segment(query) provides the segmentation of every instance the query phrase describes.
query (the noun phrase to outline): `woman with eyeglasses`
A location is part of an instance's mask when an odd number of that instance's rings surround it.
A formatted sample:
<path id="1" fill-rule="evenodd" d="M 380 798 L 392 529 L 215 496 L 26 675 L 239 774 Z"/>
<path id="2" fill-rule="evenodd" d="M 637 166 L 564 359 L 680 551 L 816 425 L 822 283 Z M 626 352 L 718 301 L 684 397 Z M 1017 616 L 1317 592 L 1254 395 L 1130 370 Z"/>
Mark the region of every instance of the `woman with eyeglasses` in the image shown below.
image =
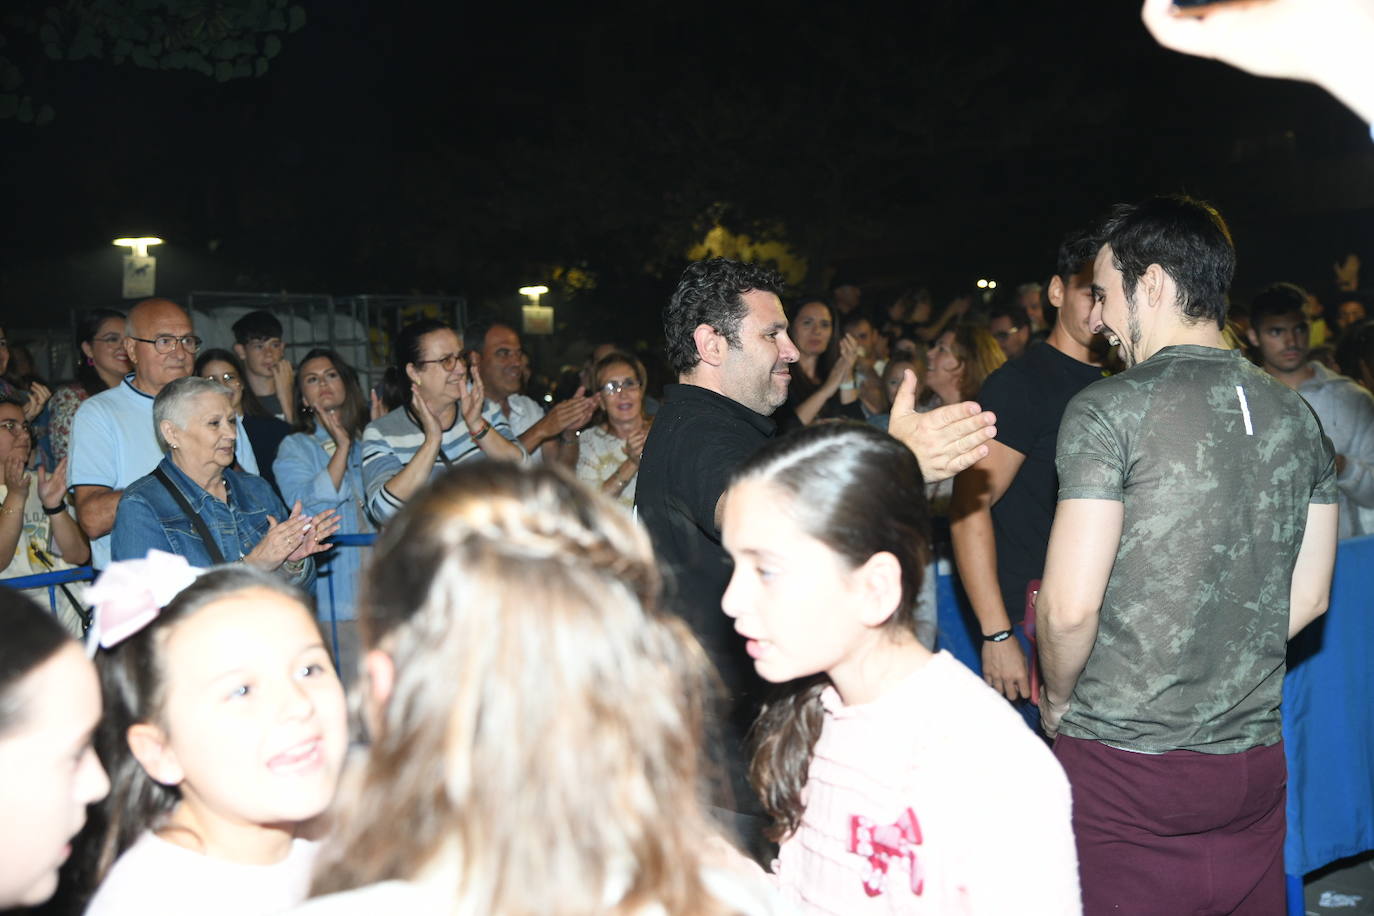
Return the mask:
<path id="1" fill-rule="evenodd" d="M 260 474 L 284 497 L 274 475 L 273 465 L 282 441 L 293 431 L 291 426 L 273 415 L 261 404 L 251 387 L 247 385 L 244 366 L 235 353 L 225 349 L 214 348 L 201 352 L 195 361 L 193 375 L 219 382 L 230 391 L 233 407 L 243 434 L 247 436 Z"/>
<path id="2" fill-rule="evenodd" d="M 651 420 L 644 412 L 644 402 L 646 375 L 644 367 L 633 355 L 613 350 L 593 366 L 594 391 L 604 414 L 603 421 L 584 430 L 579 437 L 579 454 L 576 472 L 578 478 L 591 484 L 599 485 L 602 491 L 628 508 L 633 506 L 638 469 Z"/>
<path id="3" fill-rule="evenodd" d="M 55 571 L 85 564 L 90 558 L 90 543 L 64 502 L 67 483 L 67 465 L 64 458 L 49 475 L 40 464 L 36 472 L 29 470 L 33 442 L 30 426 L 20 403 L 0 398 L 0 565 L 0 580 Z M 52 605 L 63 625 L 77 637 L 84 633 L 84 583 L 71 583 L 56 590 Z M 45 607 L 50 607 L 47 587 L 24 590 Z"/>
<path id="4" fill-rule="evenodd" d="M 49 450 L 55 464 L 66 457 L 69 446 L 72 421 L 79 405 L 91 396 L 116 386 L 133 369 L 123 345 L 126 318 L 123 313 L 109 309 L 94 309 L 79 316 L 74 343 L 78 362 L 74 381 L 58 386 L 50 399 Z"/>
<path id="5" fill-rule="evenodd" d="M 385 523 L 429 480 L 455 465 L 488 457 L 516 461 L 525 457 L 497 404 L 486 401 L 480 375 L 469 372 L 461 337 L 451 326 L 434 319 L 422 319 L 404 327 L 395 340 L 393 363 L 385 372 L 383 401 L 401 405 L 365 427 L 362 448 L 362 471 L 366 494 L 366 511 L 377 525 Z"/>

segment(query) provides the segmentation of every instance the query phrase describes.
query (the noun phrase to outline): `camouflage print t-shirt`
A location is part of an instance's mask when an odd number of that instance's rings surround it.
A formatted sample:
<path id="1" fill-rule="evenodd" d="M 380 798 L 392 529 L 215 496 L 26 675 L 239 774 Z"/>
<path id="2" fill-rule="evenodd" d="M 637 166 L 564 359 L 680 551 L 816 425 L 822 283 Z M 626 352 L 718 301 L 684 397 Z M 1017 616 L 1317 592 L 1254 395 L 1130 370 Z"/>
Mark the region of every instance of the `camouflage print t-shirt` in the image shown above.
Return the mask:
<path id="1" fill-rule="evenodd" d="M 1286 647 L 1291 577 L 1303 537 L 1309 504 L 1336 502 L 1334 455 L 1315 415 L 1299 395 L 1246 361 L 1239 352 L 1190 345 L 1167 347 L 1129 371 L 1089 386 L 1068 405 L 1059 433 L 1057 459 L 1061 499 L 1111 499 L 1125 504 L 1122 535 L 1101 608 L 1098 636 L 1062 722 L 1061 733 L 1145 753 L 1183 749 L 1224 755 L 1278 742 L 1281 736 L 1279 713 Z"/>

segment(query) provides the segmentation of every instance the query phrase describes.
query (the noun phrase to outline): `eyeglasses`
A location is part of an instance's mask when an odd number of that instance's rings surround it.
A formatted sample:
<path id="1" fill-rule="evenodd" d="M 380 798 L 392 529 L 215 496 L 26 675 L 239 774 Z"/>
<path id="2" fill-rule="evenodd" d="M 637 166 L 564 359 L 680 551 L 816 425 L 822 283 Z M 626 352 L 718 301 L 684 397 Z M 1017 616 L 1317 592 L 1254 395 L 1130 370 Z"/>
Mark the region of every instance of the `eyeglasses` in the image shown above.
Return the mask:
<path id="1" fill-rule="evenodd" d="M 154 345 L 156 352 L 163 354 L 171 353 L 178 344 L 189 354 L 194 354 L 202 343 L 202 339 L 196 336 L 190 335 L 180 337 L 169 335 L 161 335 L 154 339 L 139 338 L 131 335 L 130 339 Z"/>
<path id="2" fill-rule="evenodd" d="M 1000 342 L 1003 342 L 1011 338 L 1019 332 L 1020 328 L 1015 327 L 1007 330 L 991 332 L 993 337 Z"/>
<path id="3" fill-rule="evenodd" d="M 450 354 L 436 359 L 420 360 L 415 362 L 414 364 L 421 367 L 428 364 L 438 364 L 446 372 L 451 371 L 461 358 L 461 354 Z"/>
<path id="4" fill-rule="evenodd" d="M 621 380 L 611 380 L 601 385 L 599 390 L 607 395 L 614 396 L 623 390 L 632 391 L 639 389 L 640 385 L 639 381 L 635 378 L 628 378 Z"/>
<path id="5" fill-rule="evenodd" d="M 0 420 L 0 429 L 4 430 L 12 436 L 17 436 L 16 430 L 21 430 L 27 434 L 32 435 L 32 427 L 28 422 L 24 421 L 9 419 L 4 420 Z"/>
<path id="6" fill-rule="evenodd" d="M 220 381 L 226 385 L 235 386 L 239 385 L 239 378 L 237 374 L 232 372 L 225 372 L 218 375 L 211 374 L 203 377 L 209 380 Z"/>
<path id="7" fill-rule="evenodd" d="M 112 333 L 95 338 L 94 337 L 93 342 L 112 347 L 120 345 L 123 339 L 123 334 Z"/>

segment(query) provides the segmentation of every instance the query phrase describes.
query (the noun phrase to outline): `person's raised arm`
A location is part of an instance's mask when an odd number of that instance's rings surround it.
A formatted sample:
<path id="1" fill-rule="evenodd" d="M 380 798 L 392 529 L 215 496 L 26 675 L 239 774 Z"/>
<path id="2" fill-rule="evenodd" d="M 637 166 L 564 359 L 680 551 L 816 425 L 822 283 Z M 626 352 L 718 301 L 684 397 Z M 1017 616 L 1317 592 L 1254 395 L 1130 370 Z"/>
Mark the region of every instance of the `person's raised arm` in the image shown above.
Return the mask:
<path id="1" fill-rule="evenodd" d="M 931 483 L 949 478 L 987 456 L 989 450 L 986 443 L 996 435 L 994 414 L 983 410 L 974 402 L 964 402 L 946 406 L 924 413 L 917 413 L 915 409 L 916 377 L 910 369 L 904 371 L 901 385 L 894 399 L 889 418 L 889 432 L 915 453 L 926 483 Z"/>
<path id="2" fill-rule="evenodd" d="M 1364 0 L 1261 0 L 1251 3 L 1219 4 L 1199 15 L 1181 15 L 1170 0 L 1144 0 L 1142 19 L 1159 44 L 1182 53 L 1219 60 L 1255 75 L 1309 81 L 1324 88 L 1369 123 L 1374 123 L 1374 67 L 1369 63 L 1368 50 L 1374 43 L 1374 5 Z"/>
<path id="3" fill-rule="evenodd" d="M 420 447 L 407 463 L 397 472 L 383 483 L 383 487 L 398 504 L 403 504 L 428 481 L 442 445 L 442 429 L 439 421 L 417 389 L 412 392 L 411 406 L 415 416 L 419 419 L 424 439 Z"/>
<path id="4" fill-rule="evenodd" d="M 952 541 L 957 569 L 983 635 L 989 636 L 1012 628 L 1009 612 L 1004 603 L 997 572 L 997 555 L 991 508 L 1006 492 L 1025 460 L 1022 453 L 994 440 L 988 443 L 988 456 L 956 476 L 950 511 Z M 981 652 L 984 680 L 1010 700 L 1030 696 L 1029 679 L 1025 655 L 1015 638 L 983 643 Z"/>
<path id="5" fill-rule="evenodd" d="M 508 431 L 504 426 L 500 429 L 483 415 L 486 402 L 481 377 L 476 373 L 470 373 L 467 378 L 459 381 L 460 397 L 458 404 L 461 419 L 466 425 L 470 436 L 487 457 L 512 461 L 523 461 L 527 456 L 523 446 L 505 435 Z"/>
<path id="6" fill-rule="evenodd" d="M 1309 504 L 1305 532 L 1294 569 L 1290 589 L 1290 605 L 1288 635 L 1290 639 L 1327 610 L 1337 545 L 1338 503 L 1318 504 Z"/>
<path id="7" fill-rule="evenodd" d="M 31 481 L 25 470 L 23 460 L 17 455 L 5 459 L 3 463 L 3 479 L 7 489 L 6 496 L 0 507 L 0 559 L 3 563 L 0 569 L 8 567 L 15 557 L 21 537 L 24 518 L 24 509 Z"/>
<path id="8" fill-rule="evenodd" d="M 43 510 L 54 509 L 60 510 L 49 515 L 51 539 L 57 551 L 65 561 L 75 565 L 83 565 L 90 560 L 90 542 L 65 505 L 67 458 L 63 457 L 55 467 L 50 476 L 40 464 L 37 473 L 37 486 Z"/>
<path id="9" fill-rule="evenodd" d="M 1068 499 L 1059 501 L 1051 533 L 1044 574 L 1036 606 L 1036 625 L 1043 689 L 1040 704 L 1042 728 L 1053 739 L 1097 637 L 1101 606 L 1120 542 L 1124 516 L 1124 503 L 1110 499 Z"/>
<path id="10" fill-rule="evenodd" d="M 847 334 L 839 341 L 840 356 L 823 382 L 812 394 L 795 407 L 795 414 L 803 425 L 810 425 L 817 417 L 827 401 L 839 390 L 844 381 L 852 376 L 857 358 L 858 345 L 852 336 Z"/>
<path id="11" fill-rule="evenodd" d="M 562 445 L 561 437 L 566 433 L 578 430 L 585 426 L 595 412 L 597 404 L 595 399 L 586 395 L 584 387 L 579 387 L 574 396 L 556 404 L 538 421 L 518 437 L 521 445 L 531 455 L 538 449 L 542 449 L 546 461 L 568 463 Z"/>

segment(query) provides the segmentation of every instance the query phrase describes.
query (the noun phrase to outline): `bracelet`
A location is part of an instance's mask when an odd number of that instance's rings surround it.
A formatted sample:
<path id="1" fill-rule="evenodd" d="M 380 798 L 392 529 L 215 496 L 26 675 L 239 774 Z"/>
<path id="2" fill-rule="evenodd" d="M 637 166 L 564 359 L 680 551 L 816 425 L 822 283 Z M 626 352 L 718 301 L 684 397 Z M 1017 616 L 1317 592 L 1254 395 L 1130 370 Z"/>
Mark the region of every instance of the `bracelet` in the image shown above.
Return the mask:
<path id="1" fill-rule="evenodd" d="M 470 429 L 469 432 L 474 442 L 480 441 L 485 436 L 489 433 L 492 428 L 491 423 L 483 417 L 483 426 L 477 433 L 472 433 Z"/>
<path id="2" fill-rule="evenodd" d="M 1006 629 L 990 635 L 983 635 L 983 642 L 996 643 L 1005 641 L 1013 636 L 1013 629 Z"/>
<path id="3" fill-rule="evenodd" d="M 292 574 L 299 574 L 305 567 L 307 559 L 303 558 L 295 561 L 284 561 L 282 565 L 285 570 Z"/>
<path id="4" fill-rule="evenodd" d="M 45 505 L 41 507 L 46 516 L 52 516 L 63 513 L 66 509 L 66 505 L 64 502 L 60 502 L 57 506 L 51 508 Z"/>
<path id="5" fill-rule="evenodd" d="M 5 505 L 0 505 L 0 515 L 7 516 L 18 514 L 22 511 L 21 510 Z"/>

